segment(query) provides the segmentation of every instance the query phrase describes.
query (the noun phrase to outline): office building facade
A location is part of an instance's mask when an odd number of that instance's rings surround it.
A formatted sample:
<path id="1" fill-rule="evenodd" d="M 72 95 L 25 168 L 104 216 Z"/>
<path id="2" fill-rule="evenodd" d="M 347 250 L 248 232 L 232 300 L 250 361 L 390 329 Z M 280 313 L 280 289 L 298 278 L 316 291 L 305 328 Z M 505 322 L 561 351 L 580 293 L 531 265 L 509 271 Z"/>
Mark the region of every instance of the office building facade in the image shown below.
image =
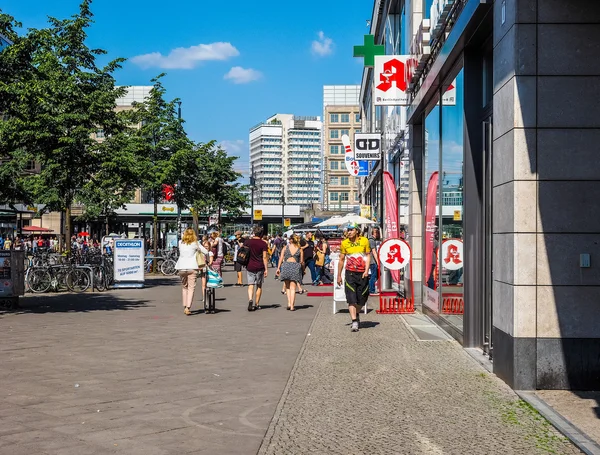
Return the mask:
<path id="1" fill-rule="evenodd" d="M 374 68 L 364 68 L 360 100 L 364 131 L 381 131 L 383 137 L 394 136 L 387 145 L 387 167 L 393 171 L 395 158 L 401 149 L 410 159 L 408 232 L 413 254 L 414 297 L 424 310 L 466 347 L 479 349 L 492 360 L 494 372 L 515 389 L 594 389 L 600 382 L 600 267 L 594 259 L 600 252 L 597 240 L 600 229 L 600 165 L 595 156 L 600 132 L 600 108 L 595 101 L 600 94 L 600 37 L 600 3 L 583 0 L 375 0 L 370 32 L 388 55 L 408 55 L 403 76 L 409 98 L 407 107 L 378 106 L 373 93 Z M 388 130 L 389 118 L 405 116 L 405 123 L 398 132 Z"/>
<path id="2" fill-rule="evenodd" d="M 357 85 L 325 85 L 323 89 L 323 179 L 323 192 L 322 209 L 328 211 L 351 211 L 360 205 L 360 194 L 358 186 L 359 182 L 357 177 L 349 175 L 344 160 L 344 148 L 342 142 L 342 135 L 348 135 L 352 144 L 354 141 L 354 134 L 361 131 L 360 115 L 358 101 L 361 87 Z"/>
<path id="3" fill-rule="evenodd" d="M 265 121 L 251 128 L 249 134 L 250 158 L 250 174 L 254 179 L 254 204 L 293 204 L 303 206 L 307 206 L 320 202 L 321 190 L 322 154 L 321 149 L 322 123 L 320 117 L 301 117 L 288 114 L 276 114 Z"/>

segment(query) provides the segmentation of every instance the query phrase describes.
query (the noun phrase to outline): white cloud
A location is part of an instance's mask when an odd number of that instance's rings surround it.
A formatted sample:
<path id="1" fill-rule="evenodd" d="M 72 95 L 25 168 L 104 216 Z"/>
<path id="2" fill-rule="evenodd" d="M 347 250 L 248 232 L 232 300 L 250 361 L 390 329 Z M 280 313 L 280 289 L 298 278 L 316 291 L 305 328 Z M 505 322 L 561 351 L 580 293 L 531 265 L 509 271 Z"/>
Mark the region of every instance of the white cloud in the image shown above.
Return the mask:
<path id="1" fill-rule="evenodd" d="M 321 57 L 329 55 L 333 53 L 333 48 L 334 44 L 332 39 L 325 36 L 324 32 L 320 31 L 318 34 L 318 40 L 312 41 L 311 50 L 313 54 Z"/>
<path id="2" fill-rule="evenodd" d="M 247 69 L 237 66 L 236 67 L 232 67 L 228 73 L 224 75 L 224 80 L 230 80 L 236 84 L 242 84 L 257 80 L 262 77 L 262 73 L 256 70 L 249 68 Z"/>
<path id="3" fill-rule="evenodd" d="M 149 53 L 133 57 L 131 61 L 143 68 L 157 67 L 167 69 L 192 69 L 200 62 L 204 61 L 225 60 L 239 55 L 239 51 L 231 44 L 227 42 L 218 42 L 209 44 L 201 44 L 185 48 L 174 48 L 166 57 L 158 52 Z"/>
<path id="4" fill-rule="evenodd" d="M 229 154 L 236 155 L 243 151 L 245 143 L 243 140 L 223 140 L 219 145 Z"/>

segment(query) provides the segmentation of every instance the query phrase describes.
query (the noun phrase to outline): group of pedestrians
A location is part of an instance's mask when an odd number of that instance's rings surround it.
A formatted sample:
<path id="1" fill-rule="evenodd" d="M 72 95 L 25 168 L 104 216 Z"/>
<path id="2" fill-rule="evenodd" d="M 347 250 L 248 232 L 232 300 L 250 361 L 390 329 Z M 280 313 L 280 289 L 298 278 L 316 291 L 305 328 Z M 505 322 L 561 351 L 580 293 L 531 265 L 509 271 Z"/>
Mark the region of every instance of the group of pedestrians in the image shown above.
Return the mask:
<path id="1" fill-rule="evenodd" d="M 326 239 L 321 234 L 314 238 L 310 232 L 302 236 L 293 233 L 288 240 L 278 235 L 274 240 L 281 239 L 274 249 L 264 237 L 262 227 L 254 226 L 251 238 L 244 239 L 240 231 L 236 232 L 234 242 L 234 261 L 237 280 L 236 286 L 243 286 L 243 270 L 246 268 L 248 304 L 247 309 L 251 312 L 259 309 L 265 280 L 269 274 L 269 264 L 275 250 L 277 258 L 275 275 L 283 284 L 282 292 L 287 298 L 287 310 L 295 312 L 296 293 L 303 294 L 302 283 L 306 269 L 310 272 L 313 285 L 319 285 L 329 262 L 330 249 Z M 377 280 L 378 259 L 375 252 L 381 242 L 379 229 L 373 229 L 370 238 L 363 237 L 359 225 L 349 224 L 346 228 L 345 238 L 341 243 L 338 265 L 337 286 L 344 286 L 345 293 L 351 319 L 351 331 L 356 332 L 360 329 L 360 311 L 367 302 L 369 295 L 376 292 L 374 287 Z M 182 301 L 185 315 L 190 315 L 198 275 L 202 280 L 202 295 L 206 289 L 206 273 L 208 266 L 220 274 L 225 249 L 224 242 L 217 231 L 199 241 L 193 229 L 186 229 L 179 244 L 179 259 L 176 266 L 181 278 L 182 288 Z"/>

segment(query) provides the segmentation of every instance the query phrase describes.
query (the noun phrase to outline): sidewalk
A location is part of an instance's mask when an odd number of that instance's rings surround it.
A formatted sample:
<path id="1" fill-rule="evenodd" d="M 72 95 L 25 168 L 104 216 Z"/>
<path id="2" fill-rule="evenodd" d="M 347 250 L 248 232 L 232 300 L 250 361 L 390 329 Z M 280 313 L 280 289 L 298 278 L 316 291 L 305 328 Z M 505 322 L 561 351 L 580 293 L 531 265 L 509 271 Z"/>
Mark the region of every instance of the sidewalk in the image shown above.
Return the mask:
<path id="1" fill-rule="evenodd" d="M 362 318 L 363 329 L 358 333 L 350 333 L 348 314 L 332 315 L 326 301 L 319 310 L 259 452 L 263 454 L 459 454 L 529 454 L 540 453 L 573 454 L 581 452 L 517 397 L 503 382 L 486 372 L 453 341 L 418 341 L 407 328 L 401 316 L 370 313 Z"/>

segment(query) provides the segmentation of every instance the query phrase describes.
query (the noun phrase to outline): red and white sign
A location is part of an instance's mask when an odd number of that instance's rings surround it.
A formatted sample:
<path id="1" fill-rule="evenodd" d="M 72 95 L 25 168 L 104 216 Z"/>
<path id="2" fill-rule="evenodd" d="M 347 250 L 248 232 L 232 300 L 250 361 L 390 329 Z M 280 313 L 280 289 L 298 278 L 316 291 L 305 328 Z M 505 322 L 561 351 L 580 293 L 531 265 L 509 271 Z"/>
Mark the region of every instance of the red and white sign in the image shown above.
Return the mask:
<path id="1" fill-rule="evenodd" d="M 407 91 L 410 80 L 407 62 L 411 56 L 403 55 L 385 55 L 383 56 L 375 56 L 373 97 L 375 105 L 400 106 L 408 106 L 410 102 Z"/>
<path id="2" fill-rule="evenodd" d="M 455 106 L 456 104 L 457 88 L 457 83 L 456 78 L 448 87 L 442 97 L 442 106 Z"/>
<path id="3" fill-rule="evenodd" d="M 460 269 L 464 266 L 463 247 L 463 241 L 456 239 L 449 239 L 443 241 L 441 250 L 442 260 L 442 268 L 445 268 L 447 270 L 456 270 Z"/>
<path id="4" fill-rule="evenodd" d="M 411 249 L 407 242 L 402 239 L 393 238 L 387 240 L 382 243 L 379 249 L 378 254 L 381 266 L 393 271 L 398 271 L 403 269 L 410 263 L 411 257 Z"/>
<path id="5" fill-rule="evenodd" d="M 342 141 L 344 148 L 345 152 L 344 154 L 346 167 L 351 176 L 357 176 L 359 172 L 360 168 L 358 161 L 356 161 L 354 152 L 350 144 L 350 139 L 348 135 L 342 135 Z"/>

